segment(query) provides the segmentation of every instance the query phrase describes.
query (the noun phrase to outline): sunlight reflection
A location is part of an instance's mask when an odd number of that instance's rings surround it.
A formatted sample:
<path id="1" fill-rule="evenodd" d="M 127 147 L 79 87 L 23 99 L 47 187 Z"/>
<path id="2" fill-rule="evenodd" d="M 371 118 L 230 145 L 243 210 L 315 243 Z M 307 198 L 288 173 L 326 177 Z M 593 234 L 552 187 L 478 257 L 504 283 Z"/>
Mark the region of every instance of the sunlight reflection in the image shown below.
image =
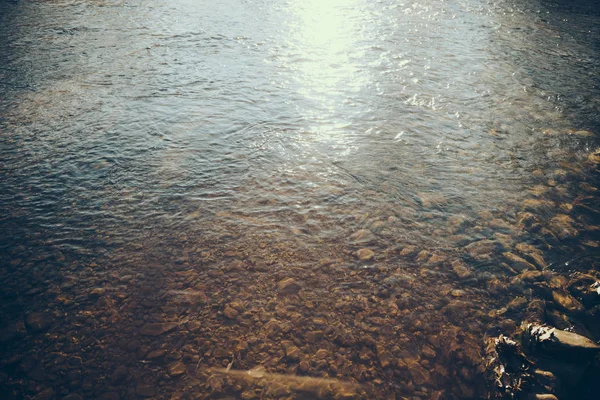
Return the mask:
<path id="1" fill-rule="evenodd" d="M 364 82 L 364 77 L 360 77 L 358 61 L 361 57 L 357 44 L 361 37 L 361 33 L 358 24 L 360 13 L 359 0 L 302 0 L 297 3 L 295 10 L 299 18 L 299 24 L 295 32 L 295 39 L 301 53 L 296 67 L 301 86 L 299 90 L 302 95 L 317 102 L 322 107 L 329 111 L 333 111 L 343 103 L 348 94 L 358 91 Z"/>

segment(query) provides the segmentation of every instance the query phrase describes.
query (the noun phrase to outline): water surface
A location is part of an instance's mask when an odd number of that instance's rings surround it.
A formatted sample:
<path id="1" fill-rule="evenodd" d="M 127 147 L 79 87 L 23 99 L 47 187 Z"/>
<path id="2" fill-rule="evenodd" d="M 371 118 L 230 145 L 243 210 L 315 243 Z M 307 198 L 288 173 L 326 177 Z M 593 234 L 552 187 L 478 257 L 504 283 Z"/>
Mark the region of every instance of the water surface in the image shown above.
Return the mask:
<path id="1" fill-rule="evenodd" d="M 210 379 L 210 367 L 254 368 L 263 365 L 268 372 L 333 378 L 376 388 L 378 395 L 462 398 L 481 397 L 480 349 L 485 334 L 512 333 L 524 314 L 495 316 L 514 296 L 540 297 L 530 286 L 513 284 L 520 271 L 506 253 L 517 254 L 539 270 L 581 255 L 574 269 L 598 269 L 597 164 L 587 158 L 598 146 L 600 17 L 592 2 L 448 0 L 400 1 L 395 0 L 144 1 L 21 1 L 0 3 L 0 232 L 3 290 L 0 314 L 8 327 L 2 343 L 7 362 L 1 380 L 8 398 L 27 398 L 48 389 L 59 399 L 71 393 L 85 397 L 146 395 L 141 385 L 149 384 L 149 396 L 240 396 L 277 397 L 277 393 Z M 33 311 L 52 316 L 49 330 L 31 335 L 22 322 Z M 177 322 L 177 329 L 155 337 L 140 334 L 140 327 L 153 322 Z M 299 282 L 301 292 L 287 296 L 276 285 L 287 277 Z M 180 361 L 187 369 L 185 376 L 174 380 L 168 366 Z M 301 355 L 288 356 L 288 340 L 295 344 Z M 32 368 L 21 359 L 34 350 Z M 124 365 L 127 379 L 113 376 Z M 166 354 L 151 358 L 147 355 L 160 349 Z M 457 264 L 469 272 L 457 277 Z M 533 262 L 538 250 L 545 264 Z M 574 272 L 550 270 L 559 277 Z M 464 355 L 458 348 L 478 349 Z"/>

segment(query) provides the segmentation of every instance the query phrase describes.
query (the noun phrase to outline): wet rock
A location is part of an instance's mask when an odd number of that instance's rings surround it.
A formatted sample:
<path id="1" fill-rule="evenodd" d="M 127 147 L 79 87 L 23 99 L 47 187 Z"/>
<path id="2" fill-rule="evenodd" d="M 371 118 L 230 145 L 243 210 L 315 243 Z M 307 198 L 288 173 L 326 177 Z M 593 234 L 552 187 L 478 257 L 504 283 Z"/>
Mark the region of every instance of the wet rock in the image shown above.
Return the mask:
<path id="1" fill-rule="evenodd" d="M 371 250 L 367 248 L 362 248 L 355 253 L 356 256 L 359 260 L 366 261 L 373 259 L 375 253 Z"/>
<path id="2" fill-rule="evenodd" d="M 292 278 L 286 278 L 278 282 L 277 287 L 278 290 L 280 294 L 294 294 L 298 293 L 301 289 L 300 285 L 297 281 Z"/>
<path id="3" fill-rule="evenodd" d="M 89 292 L 89 296 L 93 298 L 97 298 L 102 297 L 106 294 L 106 289 L 102 287 L 98 287 L 93 289 Z"/>
<path id="4" fill-rule="evenodd" d="M 267 386 L 265 392 L 265 398 L 281 398 L 287 396 L 291 394 L 290 388 L 282 383 L 278 382 L 270 382 Z"/>
<path id="5" fill-rule="evenodd" d="M 28 330 L 35 332 L 41 332 L 47 330 L 52 324 L 54 322 L 54 318 L 50 315 L 46 313 L 40 312 L 34 312 L 27 315 L 25 320 L 25 324 Z"/>
<path id="6" fill-rule="evenodd" d="M 350 241 L 355 244 L 365 244 L 369 243 L 374 242 L 378 239 L 377 238 L 370 230 L 366 229 L 361 229 L 350 236 Z"/>
<path id="7" fill-rule="evenodd" d="M 419 386 L 424 384 L 430 381 L 430 374 L 417 360 L 413 359 L 406 359 L 405 362 L 412 380 L 414 384 Z"/>
<path id="8" fill-rule="evenodd" d="M 296 346 L 293 345 L 286 348 L 285 351 L 286 356 L 292 360 L 297 360 L 300 358 L 301 354 L 301 353 L 300 349 Z"/>
<path id="9" fill-rule="evenodd" d="M 315 343 L 321 339 L 324 335 L 324 331 L 320 330 L 315 330 L 317 331 L 312 331 L 306 332 L 305 338 L 308 343 Z"/>
<path id="10" fill-rule="evenodd" d="M 142 383 L 138 383 L 136 387 L 136 395 L 140 396 L 141 397 L 154 397 L 156 393 L 154 386 L 148 384 Z"/>
<path id="11" fill-rule="evenodd" d="M 530 270 L 536 270 L 535 266 L 522 258 L 510 252 L 504 252 L 503 255 L 509 262 L 509 265 L 514 269 L 519 272 Z"/>
<path id="12" fill-rule="evenodd" d="M 543 300 L 539 299 L 534 299 L 530 301 L 524 314 L 525 319 L 531 322 L 543 323 L 545 319 L 546 309 L 546 304 Z"/>
<path id="13" fill-rule="evenodd" d="M 61 399 L 62 400 L 84 400 L 83 397 L 78 394 L 72 393 L 73 394 L 69 394 Z M 117 400 L 119 400 L 118 397 Z"/>
<path id="14" fill-rule="evenodd" d="M 36 395 L 34 396 L 32 400 L 51 400 L 55 398 L 55 393 L 53 389 L 52 388 L 48 388 L 43 390 Z"/>
<path id="15" fill-rule="evenodd" d="M 226 318 L 231 319 L 235 319 L 239 316 L 239 312 L 235 309 L 231 307 L 228 304 L 223 311 L 223 314 Z"/>
<path id="16" fill-rule="evenodd" d="M 536 378 L 539 384 L 541 384 L 546 390 L 550 392 L 556 390 L 560 385 L 559 381 L 555 374 L 550 371 L 543 370 L 539 369 L 534 369 L 533 374 Z"/>
<path id="17" fill-rule="evenodd" d="M 159 350 L 154 350 L 149 352 L 145 355 L 145 359 L 150 360 L 156 360 L 162 358 L 166 355 L 166 350 L 162 349 L 157 349 Z"/>
<path id="18" fill-rule="evenodd" d="M 546 262 L 543 256 L 543 252 L 536 247 L 531 245 L 527 243 L 518 243 L 515 247 L 520 253 L 527 258 L 533 261 L 538 267 L 542 268 L 546 268 Z"/>
<path id="19" fill-rule="evenodd" d="M 120 397 L 119 393 L 111 391 L 110 392 L 106 392 L 99 396 L 96 400 L 120 400 L 121 397 Z"/>
<path id="20" fill-rule="evenodd" d="M 477 241 L 470 244 L 465 247 L 465 251 L 473 258 L 479 260 L 491 260 L 491 254 L 495 252 L 499 247 L 498 242 L 486 239 L 481 240 Z"/>
<path id="21" fill-rule="evenodd" d="M 321 360 L 327 358 L 329 355 L 329 351 L 328 351 L 325 349 L 319 349 L 315 354 L 315 360 Z"/>
<path id="22" fill-rule="evenodd" d="M 151 323 L 145 325 L 140 329 L 139 334 L 146 336 L 158 336 L 172 331 L 176 329 L 178 325 L 177 323 Z"/>
<path id="23" fill-rule="evenodd" d="M 173 378 L 177 378 L 182 376 L 187 373 L 187 368 L 185 364 L 181 361 L 177 361 L 170 364 L 169 363 L 168 370 L 168 374 Z"/>
<path id="24" fill-rule="evenodd" d="M 535 215 L 530 212 L 521 212 L 517 214 L 517 216 L 519 225 L 526 228 L 531 231 L 535 232 L 541 229 L 541 225 L 538 219 Z"/>
<path id="25" fill-rule="evenodd" d="M 413 256 L 413 255 L 417 254 L 418 250 L 416 247 L 417 246 L 409 245 L 405 247 L 400 251 L 400 256 L 405 257 Z"/>
<path id="26" fill-rule="evenodd" d="M 34 365 L 32 369 L 27 372 L 27 376 L 32 379 L 39 382 L 44 382 L 46 378 L 46 372 L 44 366 L 40 363 L 38 363 Z"/>
<path id="27" fill-rule="evenodd" d="M 600 163 L 600 147 L 593 152 L 588 155 L 588 160 L 592 163 L 596 165 L 599 165 Z"/>
<path id="28" fill-rule="evenodd" d="M 129 374 L 127 367 L 123 366 L 119 366 L 113 373 L 111 376 L 111 384 L 113 385 L 117 385 L 122 383 L 125 382 Z"/>
<path id="29" fill-rule="evenodd" d="M 524 309 L 527 305 L 528 304 L 528 300 L 524 297 L 516 297 L 508 303 L 507 307 L 509 311 L 515 312 L 516 311 L 520 311 Z"/>
<path id="30" fill-rule="evenodd" d="M 470 270 L 462 260 L 455 260 L 452 264 L 452 268 L 456 275 L 461 279 L 467 279 L 471 277 L 472 276 L 472 272 Z"/>
<path id="31" fill-rule="evenodd" d="M 590 306 L 600 303 L 600 282 L 593 276 L 585 274 L 576 274 L 569 282 L 567 287 L 570 293 L 574 296 L 581 299 L 585 305 Z"/>
<path id="32" fill-rule="evenodd" d="M 436 351 L 430 346 L 428 345 L 424 345 L 421 350 L 422 355 L 427 358 L 431 359 L 435 359 L 437 355 Z"/>
<path id="33" fill-rule="evenodd" d="M 304 373 L 308 372 L 310 368 L 310 364 L 308 361 L 304 360 L 299 363 L 298 370 L 303 373 Z"/>
<path id="34" fill-rule="evenodd" d="M 377 356 L 380 364 L 382 368 L 386 368 L 395 364 L 395 360 L 393 357 L 389 352 L 382 348 L 378 348 L 377 351 Z"/>
<path id="35" fill-rule="evenodd" d="M 561 360 L 576 363 L 586 364 L 592 360 L 600 351 L 600 346 L 589 339 L 585 337 L 572 332 L 568 332 L 551 327 L 535 324 L 528 324 L 524 323 L 522 327 L 523 333 L 523 341 L 528 347 L 534 353 L 552 357 Z"/>
<path id="36" fill-rule="evenodd" d="M 535 394 L 534 400 L 560 400 L 555 395 L 551 394 Z"/>
<path id="37" fill-rule="evenodd" d="M 554 204 L 551 200 L 537 199 L 528 199 L 523 202 L 523 208 L 525 211 L 529 211 L 534 213 L 538 215 L 545 215 L 554 208 Z"/>
<path id="38" fill-rule="evenodd" d="M 571 313 L 580 313 L 585 310 L 582 304 L 571 295 L 565 290 L 560 289 L 556 289 L 552 291 L 552 299 L 555 305 L 564 310 Z"/>
<path id="39" fill-rule="evenodd" d="M 560 239 L 566 239 L 578 236 L 579 233 L 578 230 L 573 227 L 574 221 L 570 216 L 563 214 L 558 214 L 551 219 L 549 223 L 549 227 L 554 234 Z"/>
<path id="40" fill-rule="evenodd" d="M 531 283 L 540 281 L 544 279 L 544 273 L 540 271 L 534 270 L 530 270 L 532 271 L 525 271 L 519 275 L 519 279 L 525 282 Z"/>

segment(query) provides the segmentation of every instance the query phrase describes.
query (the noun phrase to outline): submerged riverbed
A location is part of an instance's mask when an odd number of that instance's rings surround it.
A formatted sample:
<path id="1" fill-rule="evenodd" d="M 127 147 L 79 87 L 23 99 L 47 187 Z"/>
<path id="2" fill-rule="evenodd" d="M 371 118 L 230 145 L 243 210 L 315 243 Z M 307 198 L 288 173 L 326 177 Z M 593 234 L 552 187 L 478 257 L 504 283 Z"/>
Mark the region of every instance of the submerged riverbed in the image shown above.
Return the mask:
<path id="1" fill-rule="evenodd" d="M 485 341 L 501 334 L 517 338 L 522 322 L 542 323 L 600 341 L 600 299 L 590 289 L 600 278 L 599 139 L 600 13 L 591 1 L 394 0 L 69 1 L 0 1 L 0 349 L 0 397 L 7 399 L 88 399 L 297 398 L 466 399 L 492 396 Z M 594 398 L 591 385 L 600 369 L 589 368 L 575 379 L 562 379 L 559 398 Z"/>

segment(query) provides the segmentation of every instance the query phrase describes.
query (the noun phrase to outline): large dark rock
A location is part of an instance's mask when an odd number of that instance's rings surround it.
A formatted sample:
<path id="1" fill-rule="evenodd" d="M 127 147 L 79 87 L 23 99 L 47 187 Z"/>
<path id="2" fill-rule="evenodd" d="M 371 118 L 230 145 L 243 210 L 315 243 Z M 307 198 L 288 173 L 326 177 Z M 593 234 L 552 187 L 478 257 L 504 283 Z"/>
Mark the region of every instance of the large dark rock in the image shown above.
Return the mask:
<path id="1" fill-rule="evenodd" d="M 582 364 L 588 364 L 600 351 L 600 345 L 585 337 L 575 333 L 561 330 L 551 327 L 535 324 L 523 324 L 523 344 L 529 348 L 533 354 L 550 357 L 567 362 Z"/>

